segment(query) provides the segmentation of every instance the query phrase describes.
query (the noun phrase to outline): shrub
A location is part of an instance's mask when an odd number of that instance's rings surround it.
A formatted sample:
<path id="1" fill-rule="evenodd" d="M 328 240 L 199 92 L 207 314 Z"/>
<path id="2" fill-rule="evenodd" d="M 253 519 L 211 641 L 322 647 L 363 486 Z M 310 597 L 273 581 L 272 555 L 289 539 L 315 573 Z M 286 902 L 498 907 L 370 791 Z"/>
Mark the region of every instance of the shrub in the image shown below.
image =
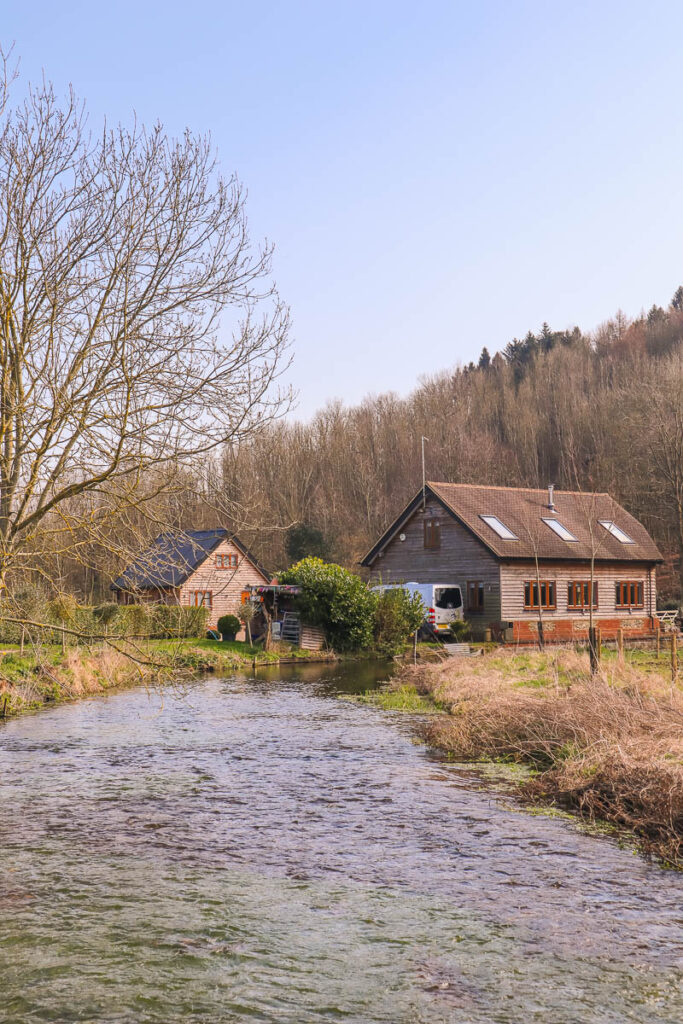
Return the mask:
<path id="1" fill-rule="evenodd" d="M 109 626 L 119 615 L 119 605 L 112 602 L 108 602 L 93 608 L 92 613 L 95 621 L 105 627 Z"/>
<path id="2" fill-rule="evenodd" d="M 408 639 L 421 625 L 425 616 L 425 609 L 419 593 L 411 594 L 403 588 L 398 587 L 386 590 L 376 596 L 374 615 L 374 633 L 376 649 L 380 653 L 387 655 L 395 654 L 403 649 Z"/>
<path id="3" fill-rule="evenodd" d="M 118 606 L 118 615 L 116 621 L 116 631 L 124 635 L 141 635 L 149 633 L 150 629 L 150 621 L 149 606 L 143 605 L 127 605 L 123 606 Z"/>
<path id="4" fill-rule="evenodd" d="M 150 633 L 153 638 L 161 638 L 201 637 L 205 633 L 209 610 L 205 607 L 189 607 L 159 604 L 150 606 Z"/>
<path id="5" fill-rule="evenodd" d="M 232 614 L 227 614 L 219 618 L 217 624 L 218 631 L 221 635 L 234 636 L 240 630 L 241 626 L 240 619 L 236 616 Z"/>
<path id="6" fill-rule="evenodd" d="M 57 644 L 62 642 L 62 625 L 78 633 L 64 633 L 64 641 L 69 644 L 86 644 L 94 637 L 106 633 L 123 638 L 133 635 L 157 639 L 202 637 L 206 630 L 208 609 L 173 605 L 119 605 L 108 603 L 94 607 L 80 605 L 68 595 L 56 598 L 35 609 L 26 608 L 17 601 L 17 608 L 12 610 L 12 617 L 22 617 L 51 624 L 54 628 L 25 627 L 26 642 Z M 21 640 L 22 625 L 3 621 L 0 617 L 0 643 L 17 643 Z"/>
<path id="7" fill-rule="evenodd" d="M 319 558 L 307 557 L 278 576 L 283 584 L 302 586 L 302 593 L 297 599 L 297 606 L 303 619 L 312 625 L 321 626 L 333 648 L 338 651 L 364 649 L 371 645 L 373 637 L 373 625 L 376 596 L 369 591 L 363 581 L 357 576 L 336 564 L 325 563 Z"/>
<path id="8" fill-rule="evenodd" d="M 459 641 L 465 640 L 470 634 L 470 625 L 466 620 L 458 619 L 450 624 L 450 630 L 454 640 Z"/>

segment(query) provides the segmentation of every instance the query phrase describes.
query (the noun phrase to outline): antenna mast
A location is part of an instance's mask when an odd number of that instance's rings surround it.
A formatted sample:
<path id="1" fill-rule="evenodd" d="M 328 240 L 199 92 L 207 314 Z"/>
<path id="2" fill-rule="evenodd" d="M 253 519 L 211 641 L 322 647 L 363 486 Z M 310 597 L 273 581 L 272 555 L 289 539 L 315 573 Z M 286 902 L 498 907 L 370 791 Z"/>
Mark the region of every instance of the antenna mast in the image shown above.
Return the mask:
<path id="1" fill-rule="evenodd" d="M 429 438 L 422 436 L 421 440 L 422 462 L 422 508 L 424 513 L 426 507 L 426 487 L 425 464 L 425 441 L 429 441 Z"/>

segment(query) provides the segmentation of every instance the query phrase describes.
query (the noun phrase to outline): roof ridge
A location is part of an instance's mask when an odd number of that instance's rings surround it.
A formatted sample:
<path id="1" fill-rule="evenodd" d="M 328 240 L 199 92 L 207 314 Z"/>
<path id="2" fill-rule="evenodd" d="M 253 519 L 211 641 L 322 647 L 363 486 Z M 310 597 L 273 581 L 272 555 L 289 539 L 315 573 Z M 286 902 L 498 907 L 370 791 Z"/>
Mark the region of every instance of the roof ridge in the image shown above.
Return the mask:
<path id="1" fill-rule="evenodd" d="M 497 485 L 475 484 L 460 482 L 456 483 L 444 481 L 436 481 L 426 480 L 427 486 L 436 487 L 447 487 L 470 488 L 493 490 L 528 492 L 547 494 L 547 487 L 540 488 L 524 487 L 516 487 L 504 485 Z M 560 494 L 583 495 L 588 497 L 595 496 L 604 496 L 611 497 L 609 492 L 570 490 L 565 490 L 554 488 L 554 495 Z"/>

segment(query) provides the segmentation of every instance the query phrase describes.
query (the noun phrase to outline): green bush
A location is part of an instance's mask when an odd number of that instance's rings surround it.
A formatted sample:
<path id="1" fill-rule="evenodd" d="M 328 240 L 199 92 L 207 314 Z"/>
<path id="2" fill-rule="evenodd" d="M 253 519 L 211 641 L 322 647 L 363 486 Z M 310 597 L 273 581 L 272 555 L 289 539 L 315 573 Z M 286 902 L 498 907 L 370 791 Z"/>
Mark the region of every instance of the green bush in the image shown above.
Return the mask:
<path id="1" fill-rule="evenodd" d="M 92 613 L 95 621 L 105 627 L 112 623 L 119 615 L 120 607 L 117 603 L 109 602 L 92 608 Z"/>
<path id="2" fill-rule="evenodd" d="M 104 634 L 120 637 L 134 636 L 161 639 L 202 637 L 206 630 L 209 609 L 171 605 L 120 605 L 109 603 L 94 607 L 80 605 L 67 595 L 43 603 L 41 607 L 24 607 L 17 599 L 2 609 L 11 617 L 50 624 L 53 628 L 26 626 L 24 636 L 26 643 L 39 643 L 58 644 L 62 642 L 62 626 L 77 633 L 64 632 L 64 642 L 70 645 L 85 643 Z M 0 617 L 0 643 L 20 643 L 22 630 L 21 624 L 8 622 Z"/>
<path id="3" fill-rule="evenodd" d="M 150 617 L 149 631 L 153 638 L 203 637 L 206 629 L 209 611 L 207 607 L 189 607 L 174 605 L 149 605 Z"/>
<path id="4" fill-rule="evenodd" d="M 470 624 L 464 620 L 458 619 L 450 624 L 450 630 L 454 640 L 458 642 L 466 639 L 470 634 Z"/>
<path id="5" fill-rule="evenodd" d="M 371 646 L 373 638 L 374 611 L 376 599 L 359 577 L 338 565 L 323 562 L 320 558 L 307 557 L 279 575 L 280 582 L 284 584 L 302 586 L 302 594 L 297 597 L 296 604 L 304 621 L 322 628 L 333 648 L 339 651 L 364 649 Z"/>
<path id="6" fill-rule="evenodd" d="M 374 612 L 374 633 L 376 652 L 389 656 L 401 652 L 408 640 L 421 625 L 425 617 L 425 609 L 419 593 L 411 594 L 403 588 L 395 587 L 384 591 L 377 595 Z"/>
<path id="7" fill-rule="evenodd" d="M 240 620 L 236 615 L 230 614 L 219 617 L 217 624 L 217 631 L 223 636 L 235 636 L 242 626 Z"/>

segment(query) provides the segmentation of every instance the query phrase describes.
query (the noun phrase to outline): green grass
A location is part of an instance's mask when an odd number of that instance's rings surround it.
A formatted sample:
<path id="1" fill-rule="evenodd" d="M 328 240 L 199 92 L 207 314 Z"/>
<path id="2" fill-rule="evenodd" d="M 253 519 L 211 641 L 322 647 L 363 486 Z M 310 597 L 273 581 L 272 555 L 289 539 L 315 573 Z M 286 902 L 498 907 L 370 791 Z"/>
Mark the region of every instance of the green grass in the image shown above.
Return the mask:
<path id="1" fill-rule="evenodd" d="M 400 686 L 377 690 L 371 690 L 359 695 L 347 695 L 347 699 L 351 699 L 378 707 L 386 711 L 396 711 L 417 714 L 425 714 L 434 713 L 442 710 L 442 706 L 429 696 L 419 694 L 415 687 L 409 683 Z"/>
<path id="2" fill-rule="evenodd" d="M 149 641 L 147 646 L 151 652 L 157 652 L 172 656 L 174 660 L 200 662 L 203 658 L 207 663 L 217 666 L 224 664 L 252 664 L 255 659 L 260 664 L 276 664 L 283 660 L 326 660 L 330 656 L 325 652 L 306 650 L 280 642 L 275 649 L 268 651 L 241 641 L 223 642 L 202 638 L 200 639 L 157 640 Z"/>

